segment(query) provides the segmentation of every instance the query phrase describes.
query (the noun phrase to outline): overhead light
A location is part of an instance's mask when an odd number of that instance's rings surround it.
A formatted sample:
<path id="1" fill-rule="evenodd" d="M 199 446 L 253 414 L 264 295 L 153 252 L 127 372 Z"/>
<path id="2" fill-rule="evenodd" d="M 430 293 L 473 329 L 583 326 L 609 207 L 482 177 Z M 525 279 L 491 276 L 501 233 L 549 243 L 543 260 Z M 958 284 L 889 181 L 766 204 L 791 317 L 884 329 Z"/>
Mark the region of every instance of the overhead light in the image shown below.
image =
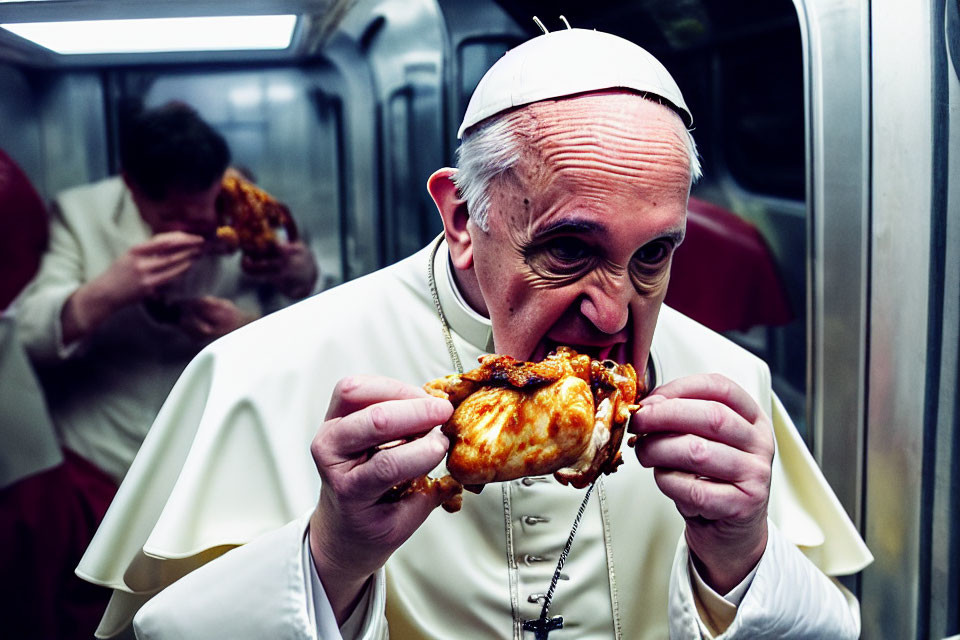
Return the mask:
<path id="1" fill-rule="evenodd" d="M 256 15 L 250 16 L 188 17 L 21 23 L 1 24 L 4 29 L 60 54 L 87 54 L 246 50 L 268 50 L 285 49 L 290 45 L 297 15 Z"/>
<path id="2" fill-rule="evenodd" d="M 243 108 L 249 108 L 259 105 L 263 99 L 263 91 L 259 85 L 241 85 L 233 88 L 229 91 L 228 98 L 229 102 L 236 107 Z"/>

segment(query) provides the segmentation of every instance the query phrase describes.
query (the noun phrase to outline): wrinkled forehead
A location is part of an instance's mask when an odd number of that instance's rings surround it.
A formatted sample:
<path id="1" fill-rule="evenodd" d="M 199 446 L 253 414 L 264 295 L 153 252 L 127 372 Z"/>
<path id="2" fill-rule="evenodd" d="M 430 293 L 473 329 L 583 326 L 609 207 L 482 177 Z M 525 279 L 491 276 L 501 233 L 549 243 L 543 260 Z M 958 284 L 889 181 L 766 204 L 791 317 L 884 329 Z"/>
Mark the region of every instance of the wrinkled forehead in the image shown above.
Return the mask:
<path id="1" fill-rule="evenodd" d="M 585 181 L 601 180 L 642 190 L 669 183 L 681 184 L 689 188 L 690 149 L 686 129 L 680 117 L 670 108 L 633 92 L 615 90 L 542 101 L 523 106 L 504 116 L 518 146 L 520 154 L 514 177 L 520 185 L 540 191 L 561 182 L 563 187 L 572 188 Z"/>
<path id="2" fill-rule="evenodd" d="M 561 132 L 572 129 L 581 131 L 583 135 L 598 138 L 603 136 L 603 132 L 624 136 L 642 135 L 646 133 L 660 132 L 667 138 L 685 145 L 686 129 L 679 115 L 671 109 L 646 96 L 627 90 L 611 89 L 540 101 L 519 107 L 504 117 L 522 141 L 528 144 L 541 144 Z"/>

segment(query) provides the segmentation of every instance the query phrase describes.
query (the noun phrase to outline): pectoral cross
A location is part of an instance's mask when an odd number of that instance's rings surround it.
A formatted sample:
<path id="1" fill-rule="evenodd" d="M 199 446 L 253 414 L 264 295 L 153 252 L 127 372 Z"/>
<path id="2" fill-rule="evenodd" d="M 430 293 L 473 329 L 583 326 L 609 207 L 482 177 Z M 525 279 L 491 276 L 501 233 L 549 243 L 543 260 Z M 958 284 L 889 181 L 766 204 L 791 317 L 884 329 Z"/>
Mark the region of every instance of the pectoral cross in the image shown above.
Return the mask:
<path id="1" fill-rule="evenodd" d="M 549 640 L 548 636 L 549 632 L 563 627 L 563 619 L 561 615 L 551 618 L 542 617 L 538 619 L 524 621 L 522 629 L 533 631 L 535 640 Z"/>
<path id="2" fill-rule="evenodd" d="M 548 636 L 551 631 L 563 628 L 563 618 L 559 616 L 548 618 L 548 611 L 563 567 L 570 549 L 579 524 L 583 515 L 595 484 L 591 483 L 586 492 L 575 519 L 566 543 L 559 557 L 557 566 L 545 597 L 540 617 L 535 620 L 527 620 L 523 622 L 522 629 L 533 631 L 535 640 L 549 640 Z"/>

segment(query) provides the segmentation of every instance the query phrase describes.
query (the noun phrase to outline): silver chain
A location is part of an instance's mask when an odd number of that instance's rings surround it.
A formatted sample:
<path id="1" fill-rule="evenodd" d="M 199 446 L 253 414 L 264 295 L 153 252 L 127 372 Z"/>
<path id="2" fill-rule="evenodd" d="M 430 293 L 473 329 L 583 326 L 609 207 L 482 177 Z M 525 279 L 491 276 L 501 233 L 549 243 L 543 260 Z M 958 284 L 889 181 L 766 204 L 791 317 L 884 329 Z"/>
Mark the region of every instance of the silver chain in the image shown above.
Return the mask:
<path id="1" fill-rule="evenodd" d="M 433 300 L 449 355 L 457 373 L 462 374 L 464 370 L 450 332 L 448 323 L 443 312 L 439 297 L 438 290 L 435 278 L 435 268 L 434 270 L 435 257 L 443 240 L 443 236 L 441 234 L 436 240 L 428 258 L 427 272 L 428 276 L 428 281 Z"/>
<path id="2" fill-rule="evenodd" d="M 540 618 L 542 620 L 546 619 L 551 601 L 564 565 L 572 545 L 574 537 L 586 508 L 594 487 L 596 483 L 591 483 L 588 488 L 584 496 L 573 524 L 567 541 L 559 557 L 556 569 L 552 578 L 551 583 L 545 598 Z"/>

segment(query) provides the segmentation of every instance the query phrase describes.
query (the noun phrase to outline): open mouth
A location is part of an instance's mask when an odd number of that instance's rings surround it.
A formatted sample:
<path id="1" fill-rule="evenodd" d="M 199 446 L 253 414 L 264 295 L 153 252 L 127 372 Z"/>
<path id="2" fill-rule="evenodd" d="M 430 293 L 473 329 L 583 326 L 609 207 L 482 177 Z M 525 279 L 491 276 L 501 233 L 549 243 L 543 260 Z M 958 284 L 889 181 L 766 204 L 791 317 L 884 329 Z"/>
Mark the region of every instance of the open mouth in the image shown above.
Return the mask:
<path id="1" fill-rule="evenodd" d="M 601 360 L 612 360 L 618 363 L 624 363 L 629 362 L 630 356 L 626 341 L 603 344 L 582 344 L 571 341 L 557 341 L 546 337 L 537 347 L 533 354 L 532 360 L 537 361 L 541 360 L 548 354 L 553 351 L 559 346 L 567 346 L 582 354 L 589 355 L 592 359 Z"/>

